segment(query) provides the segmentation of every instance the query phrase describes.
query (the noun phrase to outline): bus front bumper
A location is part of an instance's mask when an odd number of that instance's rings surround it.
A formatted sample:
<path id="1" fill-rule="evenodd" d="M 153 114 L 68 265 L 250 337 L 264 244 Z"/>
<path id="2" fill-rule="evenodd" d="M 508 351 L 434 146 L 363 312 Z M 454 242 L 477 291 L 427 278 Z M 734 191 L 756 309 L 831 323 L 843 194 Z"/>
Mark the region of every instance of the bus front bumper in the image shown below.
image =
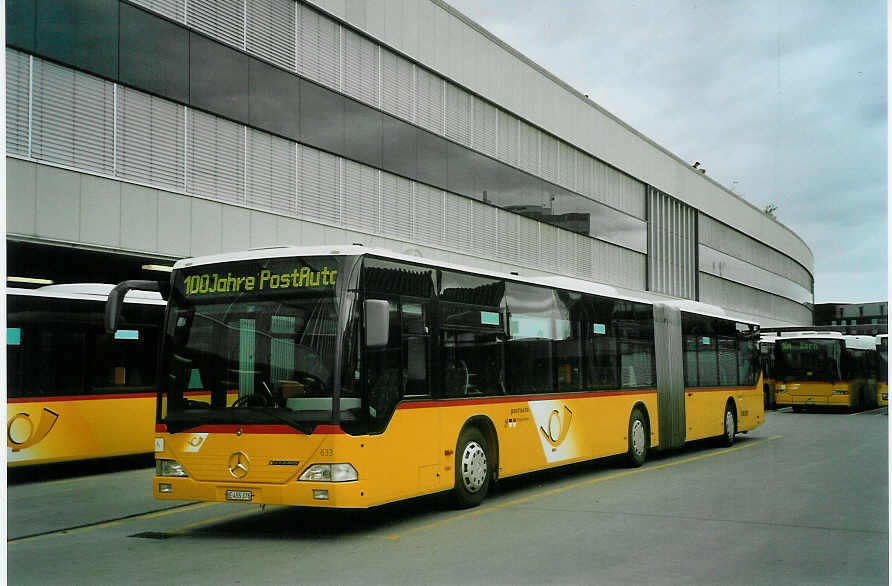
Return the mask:
<path id="1" fill-rule="evenodd" d="M 249 504 L 285 505 L 327 507 L 362 508 L 372 506 L 367 491 L 361 481 L 339 482 L 323 482 L 295 481 L 283 484 L 258 484 L 250 483 L 197 481 L 187 477 L 155 476 L 153 478 L 153 497 L 160 500 L 216 502 L 225 502 Z"/>

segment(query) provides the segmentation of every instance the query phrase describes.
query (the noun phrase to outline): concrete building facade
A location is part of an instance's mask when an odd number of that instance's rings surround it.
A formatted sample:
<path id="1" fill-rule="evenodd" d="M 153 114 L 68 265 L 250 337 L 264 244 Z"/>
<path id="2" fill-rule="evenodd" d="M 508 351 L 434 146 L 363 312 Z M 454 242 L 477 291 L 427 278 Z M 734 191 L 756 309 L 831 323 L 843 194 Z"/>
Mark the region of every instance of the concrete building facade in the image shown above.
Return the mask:
<path id="1" fill-rule="evenodd" d="M 474 266 L 531 275 L 560 274 L 719 305 L 767 326 L 812 324 L 814 258 L 802 238 L 580 94 L 440 0 L 327 0 L 314 3 L 291 0 L 61 0 L 50 2 L 7 0 L 7 169 L 9 270 L 60 280 L 140 278 L 140 264 L 259 246 L 358 243 Z"/>

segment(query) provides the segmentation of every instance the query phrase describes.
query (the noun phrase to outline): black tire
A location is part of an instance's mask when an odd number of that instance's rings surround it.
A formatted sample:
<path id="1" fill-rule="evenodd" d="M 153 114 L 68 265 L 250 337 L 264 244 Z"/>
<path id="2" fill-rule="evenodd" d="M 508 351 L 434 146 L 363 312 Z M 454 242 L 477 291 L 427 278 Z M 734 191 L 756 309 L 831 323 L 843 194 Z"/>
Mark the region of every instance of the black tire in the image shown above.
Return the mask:
<path id="1" fill-rule="evenodd" d="M 640 467 L 646 460 L 649 441 L 649 431 L 647 421 L 640 409 L 636 408 L 632 412 L 630 418 L 628 432 L 628 451 L 626 456 L 629 467 Z"/>
<path id="2" fill-rule="evenodd" d="M 792 407 L 792 411 L 795 413 L 800 413 L 804 411 L 804 407 L 800 405 L 793 405 Z"/>
<path id="3" fill-rule="evenodd" d="M 737 430 L 736 412 L 730 400 L 726 405 L 723 416 L 723 433 L 721 437 L 721 445 L 726 446 L 732 446 L 734 443 Z"/>
<path id="4" fill-rule="evenodd" d="M 455 453 L 455 483 L 453 491 L 453 499 L 458 507 L 467 508 L 479 505 L 487 495 L 492 479 L 492 461 L 486 439 L 479 429 L 475 427 L 467 427 L 461 433 L 458 440 Z"/>

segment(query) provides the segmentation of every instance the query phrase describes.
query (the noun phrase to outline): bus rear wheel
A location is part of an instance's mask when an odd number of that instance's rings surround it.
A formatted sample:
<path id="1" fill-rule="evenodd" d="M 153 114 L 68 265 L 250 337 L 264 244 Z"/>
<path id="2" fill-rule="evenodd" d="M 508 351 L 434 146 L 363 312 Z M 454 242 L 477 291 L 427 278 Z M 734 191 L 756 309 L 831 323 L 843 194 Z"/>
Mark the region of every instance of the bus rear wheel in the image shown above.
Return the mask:
<path id="1" fill-rule="evenodd" d="M 729 446 L 733 445 L 737 431 L 736 420 L 736 414 L 730 401 L 726 404 L 723 421 L 723 433 L 721 443 L 725 446 Z"/>
<path id="2" fill-rule="evenodd" d="M 636 408 L 632 412 L 629 423 L 627 462 L 632 467 L 640 467 L 646 461 L 648 442 L 648 430 L 646 421 L 640 409 Z"/>
<path id="3" fill-rule="evenodd" d="M 453 491 L 453 499 L 460 508 L 467 508 L 477 506 L 483 501 L 489 489 L 492 473 L 492 465 L 487 442 L 484 436 L 477 427 L 468 427 L 463 430 L 459 437 L 455 454 L 455 483 Z"/>

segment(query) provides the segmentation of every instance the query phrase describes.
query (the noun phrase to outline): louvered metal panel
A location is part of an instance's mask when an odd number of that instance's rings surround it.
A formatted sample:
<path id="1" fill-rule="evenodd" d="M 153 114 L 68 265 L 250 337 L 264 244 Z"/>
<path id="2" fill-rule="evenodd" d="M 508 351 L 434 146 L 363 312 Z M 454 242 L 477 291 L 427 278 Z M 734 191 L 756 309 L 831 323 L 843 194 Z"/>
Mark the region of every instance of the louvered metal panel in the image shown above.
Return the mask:
<path id="1" fill-rule="evenodd" d="M 540 133 L 540 173 L 543 178 L 553 182 L 557 182 L 558 176 L 558 158 L 559 148 L 557 139 L 544 133 Z"/>
<path id="2" fill-rule="evenodd" d="M 210 198 L 233 203 L 244 203 L 245 187 L 245 127 L 223 119 L 191 109 L 187 113 L 187 190 Z"/>
<path id="3" fill-rule="evenodd" d="M 473 148 L 494 157 L 498 155 L 497 148 L 498 132 L 499 128 L 498 123 L 498 111 L 496 107 L 481 99 L 476 97 L 472 97 L 473 117 Z"/>
<path id="4" fill-rule="evenodd" d="M 587 197 L 591 197 L 593 192 L 592 187 L 593 159 L 587 154 L 577 150 L 575 153 L 575 162 L 576 190 Z"/>
<path id="5" fill-rule="evenodd" d="M 447 193 L 446 198 L 446 213 L 445 218 L 446 244 L 452 248 L 463 250 L 471 250 L 473 221 L 472 220 L 476 202 L 466 198 Z"/>
<path id="6" fill-rule="evenodd" d="M 414 115 L 415 111 L 414 64 L 383 48 L 380 48 L 381 58 L 381 108 L 385 111 L 411 122 L 415 121 Z"/>
<path id="7" fill-rule="evenodd" d="M 247 10 L 246 39 L 246 50 L 267 60 L 291 71 L 295 71 L 295 10 L 296 6 L 294 0 L 248 0 L 246 6 Z"/>
<path id="8" fill-rule="evenodd" d="M 559 228 L 556 232 L 557 238 L 557 273 L 564 275 L 572 275 L 575 268 L 575 240 L 576 234 Z"/>
<path id="9" fill-rule="evenodd" d="M 443 191 L 416 182 L 414 194 L 414 231 L 414 239 L 428 244 L 438 244 L 443 241 L 444 223 L 444 195 Z"/>
<path id="10" fill-rule="evenodd" d="M 557 233 L 559 229 L 554 226 L 546 224 L 540 224 L 539 228 L 540 232 L 540 242 L 539 251 L 541 266 L 547 270 L 553 270 L 558 264 L 558 238 Z"/>
<path id="11" fill-rule="evenodd" d="M 185 6 L 186 0 L 131 0 L 136 4 L 176 21 L 180 22 L 184 22 L 185 16 Z"/>
<path id="12" fill-rule="evenodd" d="M 245 0 L 186 0 L 186 21 L 189 26 L 216 39 L 240 49 L 245 49 Z"/>
<path id="13" fill-rule="evenodd" d="M 539 247 L 539 229 L 540 223 L 532 219 L 518 215 L 517 222 L 517 245 L 518 263 L 534 267 L 540 266 Z"/>
<path id="14" fill-rule="evenodd" d="M 444 115 L 444 80 L 438 76 L 420 67 L 415 67 L 416 97 L 416 121 L 419 126 L 442 135 L 444 131 L 445 120 Z"/>
<path id="15" fill-rule="evenodd" d="M 498 209 L 497 212 L 498 224 L 498 228 L 496 252 L 498 259 L 503 262 L 512 263 L 516 263 L 518 259 L 518 232 L 517 221 L 520 216 L 513 213 Z"/>
<path id="16" fill-rule="evenodd" d="M 114 170 L 114 84 L 92 76 L 37 59 L 34 64 L 32 123 L 32 157 L 103 173 L 112 174 Z"/>
<path id="17" fill-rule="evenodd" d="M 251 207 L 291 215 L 296 214 L 296 186 L 295 182 L 296 168 L 295 143 L 249 128 L 248 134 L 247 186 L 246 193 L 246 204 Z"/>
<path id="18" fill-rule="evenodd" d="M 322 221 L 336 225 L 340 223 L 340 184 L 339 159 L 333 155 L 302 145 L 298 145 L 299 153 L 299 169 L 298 174 L 299 214 L 305 217 Z"/>
<path id="19" fill-rule="evenodd" d="M 539 174 L 539 136 L 540 132 L 535 128 L 522 121 L 518 121 L 518 166 L 522 169 L 535 174 Z"/>
<path id="20" fill-rule="evenodd" d="M 385 172 L 381 172 L 381 230 L 384 235 L 411 241 L 413 234 L 413 181 Z"/>
<path id="21" fill-rule="evenodd" d="M 350 30 L 344 29 L 344 65 L 343 88 L 344 93 L 375 107 L 379 106 L 379 68 L 378 45 Z"/>
<path id="22" fill-rule="evenodd" d="M 30 58 L 27 54 L 8 48 L 6 48 L 6 144 L 8 153 L 25 156 L 29 156 L 30 64 Z"/>
<path id="23" fill-rule="evenodd" d="M 519 120 L 513 116 L 504 111 L 500 110 L 498 113 L 498 158 L 504 162 L 514 166 L 518 166 L 519 148 Z"/>
<path id="24" fill-rule="evenodd" d="M 575 168 L 577 151 L 571 146 L 563 142 L 559 142 L 559 161 L 557 182 L 562 185 L 570 189 L 576 190 L 576 177 Z"/>
<path id="25" fill-rule="evenodd" d="M 342 222 L 346 227 L 370 233 L 379 233 L 378 171 L 371 167 L 348 160 L 342 160 L 342 165 L 344 177 L 343 184 Z"/>
<path id="26" fill-rule="evenodd" d="M 498 215 L 499 209 L 482 203 L 478 203 L 474 205 L 473 224 L 473 234 L 472 238 L 474 251 L 493 250 L 497 242 L 498 236 Z"/>
<path id="27" fill-rule="evenodd" d="M 674 296 L 692 299 L 696 299 L 696 289 L 697 251 L 695 245 L 696 210 L 653 188 L 648 188 L 650 227 L 648 237 L 648 286 L 650 290 Z"/>
<path id="28" fill-rule="evenodd" d="M 123 178 L 177 190 L 185 189 L 185 134 L 185 107 L 135 90 L 118 86 L 117 128 L 117 175 Z"/>
<path id="29" fill-rule="evenodd" d="M 700 242 L 720 251 L 790 279 L 810 291 L 813 289 L 813 279 L 806 269 L 785 255 L 703 214 L 699 214 L 699 238 Z"/>
<path id="30" fill-rule="evenodd" d="M 472 146 L 473 103 L 471 94 L 447 82 L 446 87 L 446 137 L 467 146 Z"/>
<path id="31" fill-rule="evenodd" d="M 593 240 L 585 236 L 575 235 L 575 264 L 573 274 L 579 278 L 588 279 L 592 277 L 592 246 Z"/>
<path id="32" fill-rule="evenodd" d="M 340 89 L 340 71 L 341 51 L 340 26 L 335 22 L 303 4 L 297 4 L 297 16 L 296 66 L 297 72 L 308 78 L 335 89 Z"/>

